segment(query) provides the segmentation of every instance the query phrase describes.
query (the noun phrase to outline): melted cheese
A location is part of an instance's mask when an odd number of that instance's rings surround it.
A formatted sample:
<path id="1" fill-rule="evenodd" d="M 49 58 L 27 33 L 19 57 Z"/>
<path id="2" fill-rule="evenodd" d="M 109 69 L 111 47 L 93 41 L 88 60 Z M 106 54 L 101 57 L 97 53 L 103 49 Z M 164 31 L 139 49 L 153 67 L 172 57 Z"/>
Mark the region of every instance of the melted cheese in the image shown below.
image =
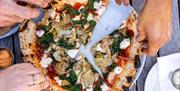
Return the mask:
<path id="1" fill-rule="evenodd" d="M 87 0 L 66 0 L 66 3 L 72 5 L 73 6 L 77 3 L 85 4 L 89 1 Z"/>
<path id="2" fill-rule="evenodd" d="M 129 45 L 130 47 L 130 39 L 128 37 L 127 39 L 123 39 L 123 40 L 120 44 L 119 48 L 122 49 L 126 49 Z"/>
<path id="3" fill-rule="evenodd" d="M 116 67 L 114 70 L 114 71 L 116 74 L 120 74 L 122 72 L 122 68 L 120 67 Z"/>
<path id="4" fill-rule="evenodd" d="M 39 37 L 42 37 L 45 32 L 42 30 L 38 30 L 40 31 L 36 31 L 36 35 Z"/>
<path id="5" fill-rule="evenodd" d="M 52 62 L 53 61 L 52 58 L 48 57 L 49 58 L 45 58 L 43 57 L 40 63 L 43 68 L 47 68 Z"/>
<path id="6" fill-rule="evenodd" d="M 109 89 L 109 87 L 104 83 L 100 86 L 102 90 L 103 91 L 108 91 Z"/>
<path id="7" fill-rule="evenodd" d="M 66 53 L 72 58 L 74 58 L 78 52 L 78 50 L 76 49 L 71 49 L 73 50 L 68 50 Z"/>

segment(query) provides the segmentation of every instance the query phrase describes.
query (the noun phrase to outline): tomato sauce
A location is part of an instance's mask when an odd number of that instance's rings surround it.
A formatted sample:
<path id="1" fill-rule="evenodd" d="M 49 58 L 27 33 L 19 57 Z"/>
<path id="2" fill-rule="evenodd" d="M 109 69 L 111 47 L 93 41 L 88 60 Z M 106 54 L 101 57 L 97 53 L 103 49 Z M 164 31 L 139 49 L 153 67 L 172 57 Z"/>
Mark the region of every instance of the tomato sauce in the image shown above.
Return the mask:
<path id="1" fill-rule="evenodd" d="M 72 7 L 78 10 L 78 8 L 79 10 L 81 6 L 85 6 L 86 5 L 81 3 L 77 3 Z"/>
<path id="2" fill-rule="evenodd" d="M 132 30 L 128 30 L 127 32 L 130 37 L 133 37 L 134 35 L 134 31 Z"/>
<path id="3" fill-rule="evenodd" d="M 53 65 L 49 65 L 47 69 L 49 71 L 47 73 L 49 77 L 53 79 L 53 78 L 56 74 L 56 73 L 55 69 Z"/>

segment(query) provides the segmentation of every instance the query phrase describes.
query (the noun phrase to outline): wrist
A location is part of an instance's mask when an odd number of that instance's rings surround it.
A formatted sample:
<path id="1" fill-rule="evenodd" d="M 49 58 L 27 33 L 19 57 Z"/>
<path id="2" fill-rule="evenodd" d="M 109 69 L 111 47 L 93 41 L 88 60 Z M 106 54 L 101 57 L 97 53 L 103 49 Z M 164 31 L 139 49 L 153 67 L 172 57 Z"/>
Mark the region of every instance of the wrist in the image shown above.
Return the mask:
<path id="1" fill-rule="evenodd" d="M 0 70 L 0 90 L 4 91 L 4 80 L 3 82 L 4 79 L 3 70 Z"/>

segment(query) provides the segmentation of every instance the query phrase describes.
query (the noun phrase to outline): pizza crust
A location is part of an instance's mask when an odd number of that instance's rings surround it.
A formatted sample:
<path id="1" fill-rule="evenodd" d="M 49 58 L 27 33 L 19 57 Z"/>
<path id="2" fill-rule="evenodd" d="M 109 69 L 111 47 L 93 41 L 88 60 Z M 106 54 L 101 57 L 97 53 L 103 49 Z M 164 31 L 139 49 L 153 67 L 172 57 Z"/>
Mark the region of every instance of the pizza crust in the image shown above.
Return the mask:
<path id="1" fill-rule="evenodd" d="M 36 43 L 37 39 L 36 35 L 35 34 L 36 29 L 36 25 L 33 21 L 29 21 L 27 25 L 27 28 L 23 30 L 21 30 L 23 31 L 19 33 L 20 43 L 20 47 L 23 54 L 23 56 L 24 62 L 28 62 L 32 63 L 37 67 L 39 68 L 40 66 L 39 62 L 41 61 L 38 59 L 37 52 L 38 51 Z"/>

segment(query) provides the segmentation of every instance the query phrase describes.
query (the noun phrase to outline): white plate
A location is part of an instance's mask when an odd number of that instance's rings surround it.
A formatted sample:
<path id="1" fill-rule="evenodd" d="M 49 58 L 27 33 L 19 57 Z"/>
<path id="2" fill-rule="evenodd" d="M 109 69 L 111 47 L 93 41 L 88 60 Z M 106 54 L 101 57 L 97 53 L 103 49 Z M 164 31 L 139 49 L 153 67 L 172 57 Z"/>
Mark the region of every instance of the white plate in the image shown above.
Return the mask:
<path id="1" fill-rule="evenodd" d="M 158 79 L 159 81 L 158 75 L 159 77 L 158 73 L 159 75 L 158 68 L 158 64 L 156 63 L 151 69 L 149 72 L 145 82 L 145 86 L 144 91 L 160 91 L 160 89 L 159 86 L 160 88 L 159 84 Z"/>

